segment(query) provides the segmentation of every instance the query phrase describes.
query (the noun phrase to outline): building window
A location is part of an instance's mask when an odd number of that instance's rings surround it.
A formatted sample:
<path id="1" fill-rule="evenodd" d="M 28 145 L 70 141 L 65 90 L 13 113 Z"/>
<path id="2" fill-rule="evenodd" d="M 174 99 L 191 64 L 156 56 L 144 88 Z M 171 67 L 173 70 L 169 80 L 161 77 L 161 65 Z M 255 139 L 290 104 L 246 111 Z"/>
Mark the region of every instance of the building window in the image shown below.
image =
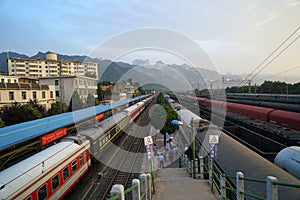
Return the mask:
<path id="1" fill-rule="evenodd" d="M 58 86 L 59 84 L 59 80 L 55 80 L 55 85 Z"/>
<path id="2" fill-rule="evenodd" d="M 22 100 L 26 100 L 26 91 L 22 91 Z"/>
<path id="3" fill-rule="evenodd" d="M 53 91 L 50 91 L 50 98 L 53 98 Z"/>
<path id="4" fill-rule="evenodd" d="M 33 99 L 37 99 L 37 94 L 34 90 L 33 95 Z"/>
<path id="5" fill-rule="evenodd" d="M 11 83 L 11 79 L 8 79 L 8 83 Z"/>
<path id="6" fill-rule="evenodd" d="M 1 79 L 1 83 L 4 83 L 4 79 Z"/>
<path id="7" fill-rule="evenodd" d="M 59 91 L 56 91 L 56 97 L 59 97 L 60 93 L 59 95 Z"/>
<path id="8" fill-rule="evenodd" d="M 46 97 L 45 91 L 43 91 L 42 94 L 42 98 L 45 99 Z"/>
<path id="9" fill-rule="evenodd" d="M 11 91 L 9 93 L 9 100 L 14 100 L 14 93 L 15 92 Z"/>

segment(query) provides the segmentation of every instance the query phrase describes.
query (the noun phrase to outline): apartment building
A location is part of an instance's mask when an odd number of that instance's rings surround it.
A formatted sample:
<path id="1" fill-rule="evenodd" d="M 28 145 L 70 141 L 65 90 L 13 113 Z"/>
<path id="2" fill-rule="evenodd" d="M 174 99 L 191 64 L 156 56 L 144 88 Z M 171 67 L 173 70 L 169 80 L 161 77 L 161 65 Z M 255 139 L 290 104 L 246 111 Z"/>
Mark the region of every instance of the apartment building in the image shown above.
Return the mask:
<path id="1" fill-rule="evenodd" d="M 19 81 L 18 77 L 10 76 L 0 76 L 0 107 L 7 106 L 11 105 L 12 103 L 17 102 L 21 104 L 25 104 L 30 102 L 30 100 L 35 100 L 40 104 L 47 110 L 51 108 L 51 104 L 56 102 L 55 99 L 55 88 L 54 86 L 42 85 L 35 83 L 24 83 Z M 26 80 L 23 77 L 22 81 Z"/>
<path id="2" fill-rule="evenodd" d="M 23 58 L 7 58 L 8 68 L 8 73 L 10 76 L 33 77 L 47 77 L 68 76 L 85 76 L 97 79 L 98 81 L 98 70 L 97 63 L 91 62 L 82 62 L 70 60 L 57 60 L 57 54 L 50 52 L 46 54 L 46 60 L 39 59 Z"/>
<path id="3" fill-rule="evenodd" d="M 83 101 L 84 102 L 87 100 L 88 94 L 92 94 L 96 99 L 97 95 L 97 86 L 98 80 L 93 78 L 82 76 L 66 76 L 64 77 L 40 77 L 39 80 L 39 84 L 53 86 L 55 87 L 55 93 L 56 101 L 65 103 L 68 105 L 70 101 L 74 91 L 77 91 L 80 97 Z"/>

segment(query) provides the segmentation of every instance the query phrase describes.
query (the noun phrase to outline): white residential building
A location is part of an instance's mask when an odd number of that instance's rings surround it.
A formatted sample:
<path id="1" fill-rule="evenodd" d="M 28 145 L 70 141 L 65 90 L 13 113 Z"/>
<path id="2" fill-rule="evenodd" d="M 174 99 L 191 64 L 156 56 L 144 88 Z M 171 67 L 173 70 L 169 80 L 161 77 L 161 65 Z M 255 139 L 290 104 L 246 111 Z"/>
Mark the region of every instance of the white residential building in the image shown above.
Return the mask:
<path id="1" fill-rule="evenodd" d="M 33 77 L 47 77 L 68 76 L 85 76 L 94 78 L 98 80 L 98 67 L 97 63 L 91 62 L 82 62 L 70 60 L 57 60 L 57 54 L 53 53 L 47 53 L 45 60 L 38 59 L 24 58 L 7 58 L 8 66 L 8 74 L 12 76 Z"/>
<path id="2" fill-rule="evenodd" d="M 87 98 L 89 93 L 93 95 L 96 99 L 97 95 L 97 86 L 98 80 L 94 78 L 85 77 L 81 76 L 67 76 L 65 77 L 40 77 L 39 79 L 39 83 L 41 84 L 45 84 L 51 86 L 55 86 L 55 91 L 56 101 L 65 103 L 68 105 L 70 101 L 74 91 L 77 91 L 82 101 L 85 102 Z"/>
<path id="3" fill-rule="evenodd" d="M 55 87 L 53 86 L 44 85 L 40 85 L 36 83 L 20 83 L 17 77 L 7 76 L 0 76 L 1 81 L 0 84 L 0 107 L 6 106 L 10 106 L 12 103 L 17 102 L 21 104 L 25 104 L 30 102 L 30 100 L 35 100 L 40 104 L 47 110 L 51 108 L 51 104 L 56 102 L 55 99 Z"/>

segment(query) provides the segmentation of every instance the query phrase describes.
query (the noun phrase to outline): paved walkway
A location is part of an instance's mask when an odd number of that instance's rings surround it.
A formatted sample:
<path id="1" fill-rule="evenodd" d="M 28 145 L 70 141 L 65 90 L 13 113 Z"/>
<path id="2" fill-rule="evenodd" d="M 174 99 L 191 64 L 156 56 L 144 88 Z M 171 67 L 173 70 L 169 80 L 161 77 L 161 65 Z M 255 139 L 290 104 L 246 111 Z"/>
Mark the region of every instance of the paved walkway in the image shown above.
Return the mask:
<path id="1" fill-rule="evenodd" d="M 218 194 L 212 193 L 208 184 L 208 180 L 194 179 L 189 176 L 184 168 L 164 168 L 158 170 L 157 175 L 154 180 L 155 188 L 155 193 L 152 199 L 155 200 L 202 200 L 200 199 L 209 200 L 215 200 L 220 198 Z"/>

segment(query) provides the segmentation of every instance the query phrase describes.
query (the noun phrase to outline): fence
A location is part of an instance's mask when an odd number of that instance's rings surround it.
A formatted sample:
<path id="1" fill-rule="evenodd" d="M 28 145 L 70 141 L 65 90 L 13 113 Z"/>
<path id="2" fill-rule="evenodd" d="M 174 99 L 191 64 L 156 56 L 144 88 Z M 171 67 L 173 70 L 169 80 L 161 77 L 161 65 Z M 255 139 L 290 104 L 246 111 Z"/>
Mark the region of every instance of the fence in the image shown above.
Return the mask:
<path id="1" fill-rule="evenodd" d="M 214 161 L 213 159 L 206 158 L 207 160 L 200 156 L 199 161 L 196 158 L 196 170 L 197 178 L 204 178 L 209 179 L 209 183 L 212 191 L 215 187 L 218 192 L 219 192 L 221 200 L 230 199 L 244 200 L 246 198 L 250 197 L 254 199 L 263 200 L 278 200 L 278 186 L 283 186 L 296 188 L 300 188 L 300 185 L 280 182 L 278 182 L 277 178 L 272 176 L 267 176 L 266 180 L 262 180 L 250 178 L 245 178 L 243 172 L 237 172 L 235 176 L 225 175 L 219 167 Z M 249 181 L 258 183 L 262 183 L 266 185 L 266 196 L 264 197 L 248 192 L 244 190 L 244 181 Z M 193 162 L 189 160 L 187 156 L 183 155 L 180 160 L 180 166 L 185 167 L 190 176 L 192 177 L 193 171 Z M 236 180 L 231 182 L 231 179 Z"/>
<path id="2" fill-rule="evenodd" d="M 149 174 L 141 174 L 139 179 L 133 179 L 132 184 L 132 186 L 125 190 L 124 191 L 124 186 L 119 184 L 114 185 L 111 190 L 111 196 L 110 200 L 117 200 L 117 199 L 121 200 L 125 200 L 125 195 L 132 193 L 132 199 L 135 200 L 151 200 L 151 199 L 153 188 L 151 183 L 153 182 L 151 174 L 147 173 Z"/>

